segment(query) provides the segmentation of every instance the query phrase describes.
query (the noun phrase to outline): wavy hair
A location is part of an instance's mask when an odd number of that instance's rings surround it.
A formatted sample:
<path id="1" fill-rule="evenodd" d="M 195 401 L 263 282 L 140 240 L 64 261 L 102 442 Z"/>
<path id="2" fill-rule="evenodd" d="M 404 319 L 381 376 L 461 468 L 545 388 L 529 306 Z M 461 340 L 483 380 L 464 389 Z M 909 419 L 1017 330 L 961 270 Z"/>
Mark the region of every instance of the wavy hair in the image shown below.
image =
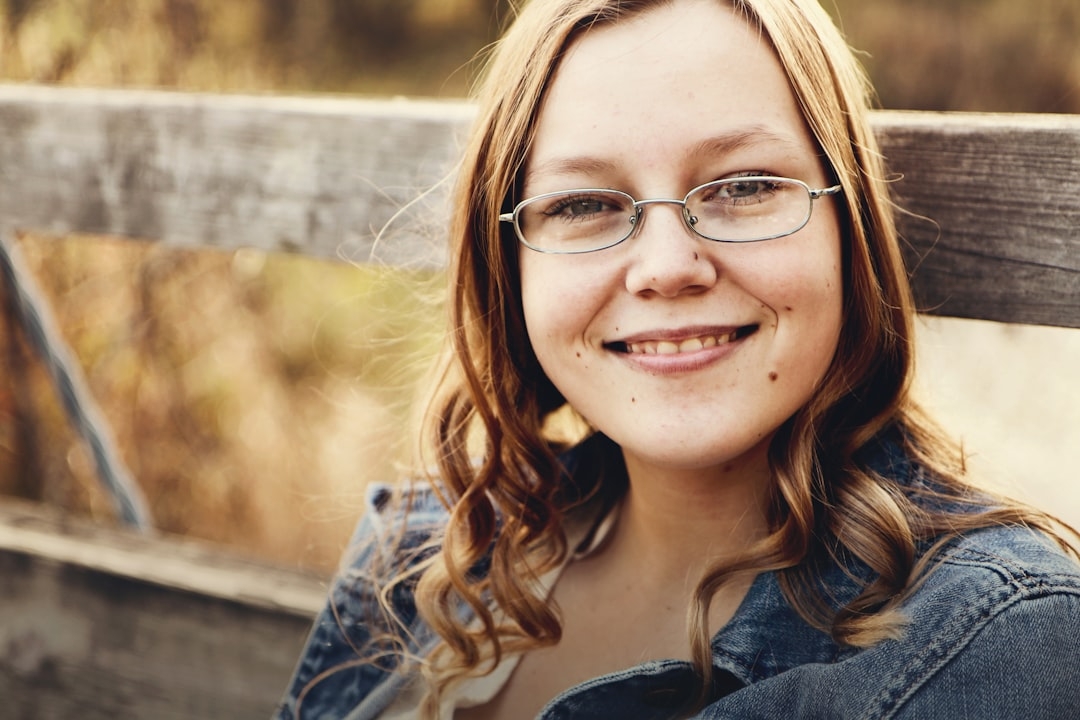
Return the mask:
<path id="1" fill-rule="evenodd" d="M 870 123 L 871 90 L 861 69 L 833 22 L 814 0 L 715 0 L 731 6 L 769 42 L 780 59 L 807 124 L 843 193 L 843 324 L 835 357 L 814 397 L 778 430 L 768 451 L 774 481 L 766 535 L 739 559 L 713 568 L 699 584 L 687 618 L 693 661 L 699 673 L 698 706 L 704 701 L 713 674 L 707 620 L 711 600 L 720 587 L 739 576 L 774 570 L 792 606 L 807 620 L 850 646 L 867 646 L 903 631 L 898 607 L 932 561 L 934 544 L 966 530 L 1002 523 L 1025 524 L 1047 532 L 1069 547 L 1051 517 L 974 489 L 964 477 L 963 455 L 920 410 L 910 395 L 914 305 L 900 249 L 883 164 Z M 673 0 L 532 0 L 496 47 L 477 95 L 478 115 L 461 164 L 452 203 L 449 349 L 428 414 L 426 438 L 433 466 L 432 481 L 450 515 L 431 558 L 385 584 L 382 597 L 402 583 L 414 584 L 418 613 L 441 639 L 434 653 L 419 661 L 430 687 L 424 712 L 433 717 L 441 694 L 455 681 L 491 670 L 505 654 L 556 644 L 562 632 L 557 614 L 535 590 L 535 579 L 564 560 L 568 551 L 563 519 L 571 508 L 593 497 L 611 503 L 624 491 L 626 479 L 617 446 L 599 435 L 586 443 L 584 467 L 566 474 L 557 457 L 563 446 L 548 433 L 552 415 L 567 403 L 541 370 L 525 332 L 518 272 L 518 245 L 497 218 L 512 206 L 544 94 L 567 46 L 589 28 L 619 21 Z M 895 480 L 877 475 L 860 462 L 860 451 L 890 428 L 934 480 L 919 491 L 935 502 L 917 503 Z M 851 603 L 835 613 L 821 596 L 813 569 L 822 562 L 854 558 L 870 568 L 873 579 Z M 461 604 L 470 607 L 478 623 L 469 627 L 462 619 Z M 947 510 L 960 501 L 969 511 Z"/>

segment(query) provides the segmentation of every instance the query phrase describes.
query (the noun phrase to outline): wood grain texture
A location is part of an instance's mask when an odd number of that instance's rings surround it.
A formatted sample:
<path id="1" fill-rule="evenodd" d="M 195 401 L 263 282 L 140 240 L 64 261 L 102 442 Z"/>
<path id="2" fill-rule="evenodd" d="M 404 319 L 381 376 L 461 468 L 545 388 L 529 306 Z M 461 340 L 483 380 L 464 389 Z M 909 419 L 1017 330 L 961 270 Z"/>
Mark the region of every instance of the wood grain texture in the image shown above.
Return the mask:
<path id="1" fill-rule="evenodd" d="M 876 115 L 878 135 L 891 172 L 895 174 L 894 187 L 900 207 L 907 211 L 899 216 L 902 236 L 909 245 L 907 259 L 921 308 L 937 314 L 1008 322 L 1080 327 L 1080 116 L 993 115 L 883 112 Z"/>
<path id="2" fill-rule="evenodd" d="M 234 96 L 0 86 L 0 229 L 115 234 L 184 245 L 295 251 L 323 257 L 423 266 L 443 264 L 448 182 L 473 110 L 468 103 Z M 929 312 L 1010 322 L 1080 326 L 1080 117 L 879 112 L 874 119 L 895 183 L 913 279 L 922 308 Z"/>
<path id="3" fill-rule="evenodd" d="M 124 720 L 210 718 L 263 720 L 270 716 L 288 681 L 313 617 L 324 600 L 323 584 L 318 578 L 229 556 L 186 540 L 147 537 L 109 530 L 68 518 L 38 506 L 6 500 L 0 506 L 0 717 L 58 720 L 72 718 Z"/>
<path id="4" fill-rule="evenodd" d="M 458 137 L 473 111 L 462 103 L 228 96 L 172 93 L 0 86 L 0 227 L 60 233 L 77 232 L 126 236 L 181 245 L 296 251 L 316 256 L 396 264 L 441 264 L 445 205 L 445 183 L 458 153 Z M 378 248 L 376 242 L 383 230 L 390 239 Z"/>

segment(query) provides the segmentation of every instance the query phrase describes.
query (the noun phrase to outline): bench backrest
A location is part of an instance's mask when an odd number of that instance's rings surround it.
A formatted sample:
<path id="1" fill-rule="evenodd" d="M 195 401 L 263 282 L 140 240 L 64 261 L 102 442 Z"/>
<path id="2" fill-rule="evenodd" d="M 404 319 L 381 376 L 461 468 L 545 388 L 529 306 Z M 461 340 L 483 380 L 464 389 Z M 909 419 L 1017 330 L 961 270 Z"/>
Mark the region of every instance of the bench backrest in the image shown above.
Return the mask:
<path id="1" fill-rule="evenodd" d="M 6 238 L 19 230 L 118 235 L 185 246 L 248 247 L 399 266 L 436 265 L 444 261 L 440 245 L 448 181 L 473 110 L 465 103 L 304 99 L 0 87 L 0 230 Z M 9 504 L 0 508 L 0 645 L 9 649 L 0 660 L 0 697 L 10 712 L 51 718 L 99 713 L 114 718 L 267 717 L 284 685 L 312 616 L 323 600 L 318 580 L 293 572 L 255 565 L 189 544 L 92 527 L 39 508 Z M 919 302 L 928 312 L 987 320 L 1080 327 L 1080 117 L 980 115 L 878 112 L 874 120 L 904 213 L 900 219 Z"/>
<path id="2" fill-rule="evenodd" d="M 0 229 L 113 234 L 188 246 L 251 247 L 400 265 L 441 263 L 440 232 L 445 216 L 445 194 L 462 135 L 473 114 L 466 103 L 244 97 L 122 91 L 0 87 Z M 1080 327 L 1080 116 L 876 112 L 874 120 L 904 214 L 900 217 L 920 306 L 933 313 L 998 321 Z"/>

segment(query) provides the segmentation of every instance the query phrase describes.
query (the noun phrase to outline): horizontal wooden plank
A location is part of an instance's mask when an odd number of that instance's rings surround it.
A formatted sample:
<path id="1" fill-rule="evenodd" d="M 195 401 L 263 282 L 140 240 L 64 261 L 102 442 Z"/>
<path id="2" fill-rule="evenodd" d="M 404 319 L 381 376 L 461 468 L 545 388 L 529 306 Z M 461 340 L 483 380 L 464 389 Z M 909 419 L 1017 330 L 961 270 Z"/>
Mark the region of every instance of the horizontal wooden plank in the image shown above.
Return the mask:
<path id="1" fill-rule="evenodd" d="M 6 499 L 0 506 L 0 695 L 4 717 L 115 719 L 268 718 L 284 690 L 315 613 L 324 601 L 325 583 L 319 578 L 225 555 L 218 550 L 180 539 L 153 538 L 109 530 L 62 516 L 45 508 Z"/>
<path id="2" fill-rule="evenodd" d="M 225 96 L 153 92 L 0 86 L 0 229 L 117 234 L 180 244 L 300 251 L 318 256 L 406 265 L 442 264 L 447 183 L 473 108 L 464 102 Z M 920 305 L 929 312 L 1004 321 L 1080 327 L 1080 117 L 878 112 L 874 119 L 905 215 L 900 218 Z"/>
<path id="3" fill-rule="evenodd" d="M 876 125 L 882 149 L 895 176 L 894 186 L 901 209 L 900 226 L 908 247 L 907 257 L 921 307 L 936 314 L 1010 322 L 1080 327 L 1080 117 L 1057 115 L 997 115 L 877 112 Z"/>
<path id="4" fill-rule="evenodd" d="M 398 264 L 443 264 L 445 182 L 458 154 L 458 135 L 474 112 L 464 103 L 316 98 L 260 97 L 0 85 L 0 221 L 4 227 L 61 233 L 78 232 L 135 237 L 188 246 L 245 247 L 302 252 L 317 256 Z M 375 247 L 385 229 L 387 243 Z"/>

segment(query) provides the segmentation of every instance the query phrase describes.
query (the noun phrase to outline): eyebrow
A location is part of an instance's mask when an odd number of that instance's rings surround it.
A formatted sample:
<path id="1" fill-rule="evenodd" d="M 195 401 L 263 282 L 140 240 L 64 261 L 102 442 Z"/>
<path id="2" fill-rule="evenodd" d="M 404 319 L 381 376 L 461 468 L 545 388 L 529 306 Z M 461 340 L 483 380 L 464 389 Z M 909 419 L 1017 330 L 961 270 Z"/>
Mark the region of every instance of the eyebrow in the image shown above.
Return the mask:
<path id="1" fill-rule="evenodd" d="M 707 138 L 694 145 L 687 154 L 688 158 L 702 155 L 717 156 L 726 155 L 745 148 L 763 145 L 781 145 L 786 150 L 793 151 L 801 149 L 801 145 L 790 135 L 775 132 L 763 126 L 753 126 L 735 131 Z"/>
<path id="2" fill-rule="evenodd" d="M 775 132 L 761 125 L 754 125 L 707 138 L 693 145 L 686 153 L 686 157 L 710 156 L 715 157 L 727 155 L 742 149 L 763 145 L 779 145 L 788 151 L 796 151 L 801 149 L 801 145 L 792 136 Z M 529 169 L 524 178 L 527 185 L 538 176 L 550 175 L 599 174 L 613 170 L 615 166 L 614 162 L 591 156 L 556 157 Z"/>
<path id="3" fill-rule="evenodd" d="M 524 177 L 524 184 L 529 184 L 538 176 L 550 175 L 599 174 L 612 170 L 616 165 L 612 162 L 593 157 L 581 156 L 583 157 L 554 158 L 528 170 Z"/>

